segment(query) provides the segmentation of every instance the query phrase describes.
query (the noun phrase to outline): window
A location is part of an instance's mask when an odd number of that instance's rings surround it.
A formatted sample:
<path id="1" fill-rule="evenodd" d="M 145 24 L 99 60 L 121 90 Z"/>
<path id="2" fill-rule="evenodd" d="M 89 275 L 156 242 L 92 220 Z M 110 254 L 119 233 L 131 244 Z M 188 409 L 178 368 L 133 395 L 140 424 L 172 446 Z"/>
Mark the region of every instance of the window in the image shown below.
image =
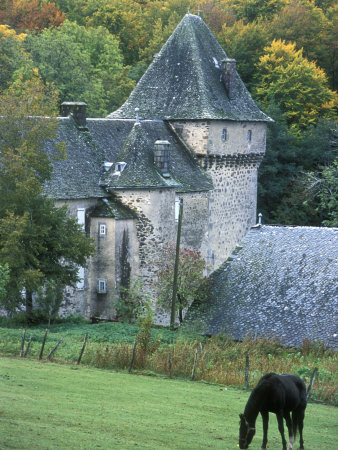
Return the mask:
<path id="1" fill-rule="evenodd" d="M 126 166 L 127 164 L 124 162 L 116 162 L 115 165 L 115 170 L 114 175 L 120 175 Z"/>
<path id="2" fill-rule="evenodd" d="M 225 127 L 222 131 L 222 140 L 223 142 L 227 140 L 227 130 Z"/>
<path id="3" fill-rule="evenodd" d="M 176 195 L 175 198 L 175 222 L 178 223 L 179 219 L 180 200 L 178 195 Z"/>
<path id="4" fill-rule="evenodd" d="M 77 211 L 77 218 L 78 224 L 82 225 L 82 228 L 85 229 L 85 208 L 78 208 Z"/>
<path id="5" fill-rule="evenodd" d="M 84 269 L 83 267 L 79 267 L 78 270 L 78 275 L 79 281 L 77 281 L 76 285 L 76 289 L 79 290 L 83 290 L 84 288 Z"/>
<path id="6" fill-rule="evenodd" d="M 252 138 L 252 130 L 248 130 L 247 135 L 247 139 L 249 143 L 251 142 Z"/>
<path id="7" fill-rule="evenodd" d="M 107 283 L 106 279 L 98 279 L 97 284 L 97 293 L 101 294 L 105 294 L 107 291 Z"/>
<path id="8" fill-rule="evenodd" d="M 102 237 L 106 236 L 107 232 L 107 228 L 105 223 L 99 223 L 99 236 Z"/>

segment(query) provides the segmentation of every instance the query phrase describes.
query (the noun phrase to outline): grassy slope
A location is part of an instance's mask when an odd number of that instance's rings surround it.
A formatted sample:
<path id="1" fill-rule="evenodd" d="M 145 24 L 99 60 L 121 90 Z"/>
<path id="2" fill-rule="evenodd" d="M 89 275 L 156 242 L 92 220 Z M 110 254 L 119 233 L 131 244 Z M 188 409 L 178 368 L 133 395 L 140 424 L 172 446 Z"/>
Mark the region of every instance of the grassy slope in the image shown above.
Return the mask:
<path id="1" fill-rule="evenodd" d="M 192 449 L 237 449 L 238 423 L 238 413 L 242 411 L 248 396 L 247 392 L 199 383 L 124 374 L 87 368 L 35 362 L 19 359 L 0 358 L 0 448 L 11 449 L 92 449 L 97 448 Z M 305 441 L 307 450 L 322 448 L 332 450 L 336 449 L 337 433 L 335 427 L 338 417 L 337 409 L 321 405 L 309 404 L 305 424 Z M 275 420 L 271 418 L 269 449 L 273 450 L 281 447 Z M 252 448 L 258 448 L 261 442 L 261 424 L 259 419 L 257 433 Z"/>

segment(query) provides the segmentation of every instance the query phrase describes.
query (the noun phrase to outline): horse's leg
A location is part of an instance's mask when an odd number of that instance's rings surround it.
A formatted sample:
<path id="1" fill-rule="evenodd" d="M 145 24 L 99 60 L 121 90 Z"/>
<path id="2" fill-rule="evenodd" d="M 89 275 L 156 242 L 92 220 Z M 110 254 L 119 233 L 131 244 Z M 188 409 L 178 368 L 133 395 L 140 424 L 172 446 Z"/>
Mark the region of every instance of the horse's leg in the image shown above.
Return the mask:
<path id="1" fill-rule="evenodd" d="M 303 424 L 305 413 L 305 409 L 304 409 L 300 411 L 298 415 L 298 425 L 300 437 L 300 450 L 304 450 L 303 432 Z"/>
<path id="2" fill-rule="evenodd" d="M 291 413 L 287 412 L 284 414 L 284 417 L 286 421 L 287 429 L 288 427 L 289 443 L 288 450 L 293 450 L 294 436 L 290 414 Z"/>
<path id="3" fill-rule="evenodd" d="M 281 435 L 283 447 L 283 450 L 287 450 L 286 443 L 286 441 L 284 433 L 283 413 L 281 410 L 280 412 L 276 413 L 278 424 L 278 428 Z"/>
<path id="4" fill-rule="evenodd" d="M 261 450 L 266 450 L 267 443 L 268 425 L 269 420 L 269 416 L 268 412 L 261 412 L 262 419 L 263 423 L 263 441 L 262 443 Z"/>

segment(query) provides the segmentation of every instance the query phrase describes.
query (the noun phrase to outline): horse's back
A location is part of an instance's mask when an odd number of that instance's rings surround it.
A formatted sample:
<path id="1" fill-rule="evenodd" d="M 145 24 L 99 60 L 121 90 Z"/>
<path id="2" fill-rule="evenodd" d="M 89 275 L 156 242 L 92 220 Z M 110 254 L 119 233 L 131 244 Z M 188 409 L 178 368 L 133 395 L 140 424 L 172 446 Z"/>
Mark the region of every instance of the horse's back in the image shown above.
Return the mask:
<path id="1" fill-rule="evenodd" d="M 292 411 L 296 409 L 305 409 L 306 405 L 306 388 L 304 383 L 298 376 L 289 374 L 283 375 L 278 375 L 272 372 L 263 376 L 259 381 L 256 387 L 257 395 L 260 391 L 261 395 L 262 393 L 261 404 L 262 409 L 268 410 L 275 413 L 279 409 L 283 409 L 288 411 Z"/>

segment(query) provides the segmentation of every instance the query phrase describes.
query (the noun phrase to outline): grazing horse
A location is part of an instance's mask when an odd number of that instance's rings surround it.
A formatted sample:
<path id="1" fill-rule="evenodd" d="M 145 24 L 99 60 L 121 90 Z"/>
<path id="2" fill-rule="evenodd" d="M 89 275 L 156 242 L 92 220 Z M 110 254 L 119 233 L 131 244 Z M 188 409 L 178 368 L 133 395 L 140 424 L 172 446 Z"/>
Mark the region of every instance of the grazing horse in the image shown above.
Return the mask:
<path id="1" fill-rule="evenodd" d="M 274 373 L 268 373 L 260 379 L 257 385 L 252 392 L 245 407 L 244 414 L 240 414 L 239 445 L 240 449 L 247 449 L 253 438 L 255 433 L 255 424 L 258 414 L 261 413 L 263 424 L 263 442 L 260 450 L 266 450 L 269 414 L 269 412 L 275 413 L 277 417 L 279 431 L 281 435 L 283 446 L 283 450 L 287 450 L 287 445 L 284 434 L 283 418 L 285 419 L 289 434 L 289 450 L 292 449 L 298 427 L 300 436 L 300 449 L 304 450 L 303 432 L 303 422 L 307 400 L 306 388 L 304 383 L 298 376 L 292 375 L 278 375 Z M 289 414 L 292 412 L 292 420 Z"/>

